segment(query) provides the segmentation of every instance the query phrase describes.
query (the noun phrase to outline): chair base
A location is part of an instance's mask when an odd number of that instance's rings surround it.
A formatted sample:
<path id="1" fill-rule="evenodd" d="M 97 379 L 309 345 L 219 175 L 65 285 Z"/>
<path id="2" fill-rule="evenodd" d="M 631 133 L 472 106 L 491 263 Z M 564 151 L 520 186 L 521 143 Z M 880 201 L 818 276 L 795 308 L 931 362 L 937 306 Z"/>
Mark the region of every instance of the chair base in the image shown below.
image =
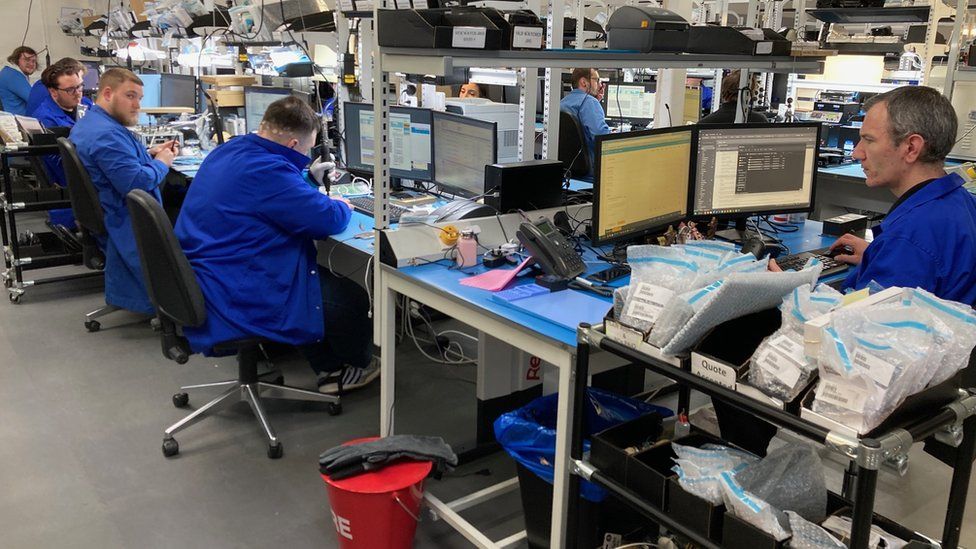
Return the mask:
<path id="1" fill-rule="evenodd" d="M 96 319 L 107 315 L 116 311 L 121 310 L 121 308 L 113 305 L 107 305 L 96 310 L 86 314 L 85 322 L 84 324 L 86 329 L 90 332 L 96 332 L 100 329 L 101 325 Z"/>
<path id="2" fill-rule="evenodd" d="M 188 403 L 188 397 L 185 391 L 198 389 L 217 388 L 227 388 L 219 395 L 164 431 L 163 452 L 167 458 L 179 454 L 179 446 L 175 439 L 174 434 L 200 421 L 209 415 L 237 402 L 247 402 L 250 407 L 269 443 L 268 456 L 273 459 L 280 458 L 284 449 L 267 418 L 267 414 L 262 403 L 262 399 L 279 399 L 329 403 L 328 411 L 330 415 L 338 415 L 342 412 L 340 397 L 322 394 L 318 392 L 289 386 L 262 382 L 245 383 L 238 379 L 219 382 L 208 383 L 181 387 L 181 392 L 173 396 L 174 405 L 181 408 Z"/>

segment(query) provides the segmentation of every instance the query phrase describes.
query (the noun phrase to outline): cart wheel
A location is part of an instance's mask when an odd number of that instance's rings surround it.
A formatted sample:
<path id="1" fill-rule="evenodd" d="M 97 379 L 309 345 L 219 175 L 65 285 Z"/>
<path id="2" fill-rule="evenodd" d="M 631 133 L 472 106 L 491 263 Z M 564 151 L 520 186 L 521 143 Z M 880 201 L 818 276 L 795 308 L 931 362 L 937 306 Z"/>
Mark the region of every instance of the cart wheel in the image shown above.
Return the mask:
<path id="1" fill-rule="evenodd" d="M 341 403 L 328 403 L 328 411 L 329 415 L 334 416 L 342 415 L 340 414 L 343 412 Z"/>
<path id="2" fill-rule="evenodd" d="M 172 438 L 164 439 L 162 446 L 162 450 L 165 457 L 172 457 L 178 455 L 179 451 L 179 446 L 176 440 Z"/>
<path id="3" fill-rule="evenodd" d="M 185 393 L 177 393 L 172 396 L 172 400 L 175 407 L 180 408 L 186 407 L 189 403 L 189 399 L 188 394 L 184 392 Z"/>
<path id="4" fill-rule="evenodd" d="M 84 325 L 86 329 L 90 332 L 96 332 L 100 330 L 100 322 L 93 320 L 88 320 L 90 321 L 85 321 Z"/>
<path id="5" fill-rule="evenodd" d="M 278 459 L 282 457 L 283 453 L 283 447 L 281 443 L 276 443 L 278 444 L 269 445 L 268 452 L 268 457 L 271 459 Z"/>

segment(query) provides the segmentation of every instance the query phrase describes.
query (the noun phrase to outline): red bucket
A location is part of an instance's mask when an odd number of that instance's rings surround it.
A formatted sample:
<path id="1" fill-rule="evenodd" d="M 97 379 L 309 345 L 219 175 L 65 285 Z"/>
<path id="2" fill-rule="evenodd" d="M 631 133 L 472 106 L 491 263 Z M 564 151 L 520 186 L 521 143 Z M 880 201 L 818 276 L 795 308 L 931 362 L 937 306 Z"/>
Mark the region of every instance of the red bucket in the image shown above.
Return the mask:
<path id="1" fill-rule="evenodd" d="M 432 462 L 403 461 L 378 470 L 337 481 L 332 480 L 323 473 L 322 477 L 326 484 L 331 507 L 331 514 L 341 549 L 407 549 L 412 547 L 423 497 L 423 482 L 432 469 Z M 370 441 L 376 438 L 366 438 L 347 442 L 346 445 Z"/>

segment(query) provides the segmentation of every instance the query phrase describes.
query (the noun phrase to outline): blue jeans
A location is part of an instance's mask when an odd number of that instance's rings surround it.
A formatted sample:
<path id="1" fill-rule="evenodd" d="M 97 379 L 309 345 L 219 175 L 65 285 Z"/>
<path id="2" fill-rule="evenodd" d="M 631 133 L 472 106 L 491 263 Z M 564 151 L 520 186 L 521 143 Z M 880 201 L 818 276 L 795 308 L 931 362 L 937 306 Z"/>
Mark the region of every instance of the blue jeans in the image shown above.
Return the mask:
<path id="1" fill-rule="evenodd" d="M 322 292 L 325 333 L 321 342 L 297 346 L 317 374 L 336 372 L 345 366 L 360 367 L 368 366 L 372 358 L 372 320 L 368 317 L 369 299 L 365 290 L 352 280 L 335 275 L 323 266 L 319 266 L 319 278 Z"/>

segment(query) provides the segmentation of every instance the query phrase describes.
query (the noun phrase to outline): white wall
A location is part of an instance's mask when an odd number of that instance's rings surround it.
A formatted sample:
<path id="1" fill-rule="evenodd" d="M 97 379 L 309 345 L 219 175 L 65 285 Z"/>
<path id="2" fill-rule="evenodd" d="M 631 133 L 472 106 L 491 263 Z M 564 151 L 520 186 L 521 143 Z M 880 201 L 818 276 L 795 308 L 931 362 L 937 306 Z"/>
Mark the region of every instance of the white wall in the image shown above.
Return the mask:
<path id="1" fill-rule="evenodd" d="M 53 62 L 63 57 L 80 57 L 78 42 L 74 38 L 64 35 L 59 28 L 57 21 L 60 15 L 61 7 L 91 7 L 90 0 L 34 0 L 30 12 L 30 22 L 25 44 L 40 52 L 46 46 L 50 48 L 50 55 Z M 28 19 L 28 8 L 31 4 L 31 0 L 0 0 L 0 59 L 4 60 L 13 49 L 21 45 Z M 39 76 L 44 64 L 44 54 L 39 56 L 39 68 L 35 76 Z"/>

